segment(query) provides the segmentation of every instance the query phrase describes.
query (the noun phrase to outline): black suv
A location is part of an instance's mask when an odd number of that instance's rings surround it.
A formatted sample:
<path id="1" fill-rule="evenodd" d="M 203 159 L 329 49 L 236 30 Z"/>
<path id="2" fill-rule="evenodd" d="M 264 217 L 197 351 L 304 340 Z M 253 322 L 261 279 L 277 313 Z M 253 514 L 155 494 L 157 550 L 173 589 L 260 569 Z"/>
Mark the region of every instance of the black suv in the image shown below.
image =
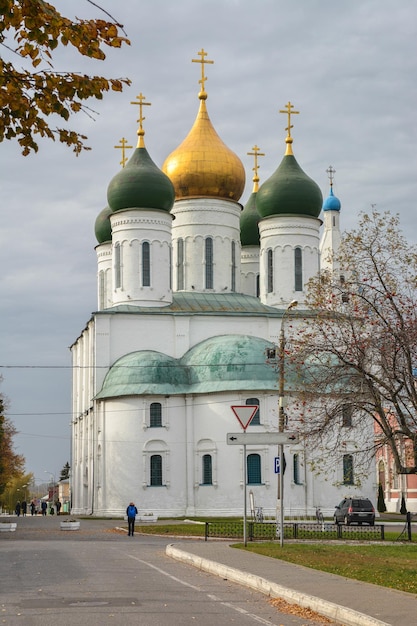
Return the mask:
<path id="1" fill-rule="evenodd" d="M 366 523 L 372 526 L 375 524 L 375 510 L 370 500 L 366 498 L 345 498 L 336 508 L 334 515 L 334 520 L 336 524 L 342 523 L 349 526 L 352 523 L 356 523 L 360 525 Z"/>

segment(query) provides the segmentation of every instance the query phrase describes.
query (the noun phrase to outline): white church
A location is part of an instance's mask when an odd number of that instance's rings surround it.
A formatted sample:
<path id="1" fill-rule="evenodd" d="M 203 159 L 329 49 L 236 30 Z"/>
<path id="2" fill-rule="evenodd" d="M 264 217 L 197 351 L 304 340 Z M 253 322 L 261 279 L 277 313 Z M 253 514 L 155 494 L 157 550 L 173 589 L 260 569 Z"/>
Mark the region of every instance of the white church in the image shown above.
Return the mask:
<path id="1" fill-rule="evenodd" d="M 138 98 L 139 112 L 138 145 L 128 162 L 110 181 L 107 192 L 108 206 L 99 214 L 95 225 L 97 262 L 98 307 L 71 348 L 73 363 L 71 498 L 72 513 L 100 516 L 121 516 L 132 499 L 141 513 L 151 512 L 162 517 L 243 515 L 245 477 L 251 500 L 269 516 L 275 516 L 277 500 L 276 445 L 227 445 L 227 433 L 243 432 L 231 406 L 259 406 L 246 432 L 278 432 L 278 374 L 266 356 L 278 343 L 282 324 L 294 324 L 305 315 L 305 286 L 308 280 L 329 263 L 329 253 L 340 245 L 340 202 L 333 194 L 330 174 L 330 193 L 324 202 L 319 186 L 302 170 L 293 153 L 291 130 L 293 105 L 287 104 L 288 123 L 282 161 L 269 179 L 259 185 L 257 160 L 259 148 L 254 146 L 254 189 L 244 208 L 240 203 L 245 183 L 245 171 L 240 158 L 224 144 L 212 125 L 208 114 L 202 49 L 199 109 L 189 134 L 158 168 L 145 147 L 142 108 L 145 103 L 142 93 Z M 313 514 L 317 506 L 328 515 L 345 495 L 362 494 L 375 501 L 376 477 L 371 475 L 359 485 L 355 481 L 353 454 L 357 437 L 373 436 L 373 425 L 362 424 L 360 433 L 351 428 L 332 475 L 316 476 L 309 467 L 319 451 L 310 449 L 302 441 L 285 446 L 284 503 L 285 515 Z M 288 398 L 297 394 L 297 381 L 286 374 L 284 392 Z M 285 429 L 293 431 L 297 427 L 288 406 Z"/>

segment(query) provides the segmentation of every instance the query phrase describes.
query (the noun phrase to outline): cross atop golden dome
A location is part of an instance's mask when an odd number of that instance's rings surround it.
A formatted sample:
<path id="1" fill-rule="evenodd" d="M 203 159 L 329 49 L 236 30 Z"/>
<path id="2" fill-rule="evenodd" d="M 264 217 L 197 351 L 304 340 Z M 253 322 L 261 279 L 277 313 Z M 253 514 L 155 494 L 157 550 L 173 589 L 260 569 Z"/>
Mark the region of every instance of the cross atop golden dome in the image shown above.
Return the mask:
<path id="1" fill-rule="evenodd" d="M 201 85 L 201 90 L 199 94 L 199 98 L 203 100 L 207 99 L 207 94 L 205 91 L 205 82 L 208 78 L 205 76 L 204 65 L 207 64 L 214 64 L 214 61 L 212 60 L 205 59 L 208 53 L 202 48 L 197 54 L 202 58 L 198 59 L 192 59 L 192 62 L 199 63 L 201 64 L 201 79 L 198 81 Z"/>

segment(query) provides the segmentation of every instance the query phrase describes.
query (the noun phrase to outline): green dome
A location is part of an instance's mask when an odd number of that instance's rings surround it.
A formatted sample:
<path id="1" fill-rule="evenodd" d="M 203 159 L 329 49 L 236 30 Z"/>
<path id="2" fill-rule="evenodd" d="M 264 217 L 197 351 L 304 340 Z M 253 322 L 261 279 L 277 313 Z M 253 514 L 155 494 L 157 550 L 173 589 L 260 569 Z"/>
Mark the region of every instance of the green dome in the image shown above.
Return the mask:
<path id="1" fill-rule="evenodd" d="M 250 196 L 240 216 L 240 237 L 242 246 L 260 246 L 260 238 L 258 226 L 258 223 L 261 218 L 256 206 L 256 200 L 257 192 L 253 192 Z"/>
<path id="2" fill-rule="evenodd" d="M 108 371 L 97 399 L 147 394 L 152 395 L 175 395 L 197 393 L 213 393 L 234 390 L 274 390 L 277 386 L 277 375 L 274 367 L 266 361 L 266 348 L 275 348 L 274 344 L 260 338 L 243 335 L 224 335 L 205 340 L 192 348 L 179 360 L 162 353 L 148 350 L 133 352 L 119 359 Z M 288 366 L 287 386 L 295 376 Z"/>
<path id="3" fill-rule="evenodd" d="M 113 212 L 125 209 L 159 209 L 169 212 L 173 205 L 175 195 L 174 188 L 169 178 L 158 168 L 149 155 L 145 147 L 137 147 L 133 154 L 124 168 L 110 180 L 107 192 L 108 203 Z"/>
<path id="4" fill-rule="evenodd" d="M 100 212 L 96 219 L 95 224 L 95 235 L 97 240 L 99 244 L 109 241 L 111 241 L 112 237 L 111 227 L 110 220 L 110 216 L 112 213 L 111 209 L 107 206 Z"/>
<path id="5" fill-rule="evenodd" d="M 274 348 L 274 345 L 260 338 L 244 335 L 224 335 L 208 339 L 198 344 L 188 351 L 181 361 L 190 371 L 191 383 L 208 386 L 212 390 L 242 389 L 253 388 L 255 380 L 259 388 L 274 388 L 276 381 L 276 373 L 272 367 L 266 363 L 266 347 Z"/>
<path id="6" fill-rule="evenodd" d="M 321 211 L 323 200 L 321 191 L 317 184 L 309 177 L 305 173 L 298 164 L 294 155 L 285 155 L 276 171 L 260 186 L 256 200 L 256 206 L 261 217 L 283 214 L 305 215 L 314 217 L 318 217 Z"/>
<path id="7" fill-rule="evenodd" d="M 131 353 L 119 359 L 111 368 L 106 376 L 101 390 L 97 397 L 113 397 L 146 394 L 161 394 L 166 395 L 176 392 L 178 387 L 183 388 L 188 382 L 186 371 L 175 358 L 155 351 L 145 350 Z"/>

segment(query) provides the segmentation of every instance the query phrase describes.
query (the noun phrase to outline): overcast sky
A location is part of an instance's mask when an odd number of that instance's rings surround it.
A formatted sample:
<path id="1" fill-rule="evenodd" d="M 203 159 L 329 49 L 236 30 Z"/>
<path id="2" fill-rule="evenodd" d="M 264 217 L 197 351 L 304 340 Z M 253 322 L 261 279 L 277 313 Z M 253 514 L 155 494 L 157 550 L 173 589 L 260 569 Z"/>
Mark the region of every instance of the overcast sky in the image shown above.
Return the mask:
<path id="1" fill-rule="evenodd" d="M 303 170 L 319 184 L 326 198 L 329 186 L 326 170 L 330 164 L 335 168 L 334 192 L 342 202 L 341 224 L 345 230 L 354 227 L 360 212 L 376 209 L 400 214 L 403 228 L 413 242 L 416 238 L 417 159 L 417 6 L 414 0 L 285 0 L 122 0 L 96 0 L 124 25 L 132 46 L 110 51 L 105 62 L 89 61 L 67 48 L 56 55 L 55 69 L 131 78 L 132 85 L 121 94 L 110 93 L 102 100 L 88 103 L 97 113 L 94 120 L 82 113 L 72 119 L 72 127 L 88 135 L 91 151 L 77 157 L 65 146 L 42 140 L 38 154 L 23 158 L 16 143 L 0 143 L 2 212 L 0 236 L 1 291 L 0 362 L 3 379 L 0 390 L 9 400 L 8 414 L 17 428 L 16 450 L 26 457 L 26 471 L 33 472 L 38 483 L 56 475 L 70 458 L 71 378 L 69 346 L 76 340 L 96 307 L 96 266 L 94 224 L 97 214 L 107 205 L 106 186 L 120 167 L 121 151 L 113 148 L 123 136 L 135 146 L 138 110 L 129 104 L 141 91 L 153 105 L 144 109 L 147 151 L 159 166 L 188 133 L 197 114 L 200 66 L 191 62 L 203 47 L 215 64 L 206 66 L 207 105 L 211 121 L 224 142 L 239 155 L 247 171 L 247 185 L 241 201 L 244 205 L 252 191 L 253 159 L 246 155 L 256 143 L 267 156 L 259 160 L 261 183 L 274 172 L 284 155 L 286 116 L 277 113 L 290 101 L 300 113 L 293 118 L 294 153 Z M 60 0 L 54 3 L 67 17 L 103 17 L 87 0 Z"/>

